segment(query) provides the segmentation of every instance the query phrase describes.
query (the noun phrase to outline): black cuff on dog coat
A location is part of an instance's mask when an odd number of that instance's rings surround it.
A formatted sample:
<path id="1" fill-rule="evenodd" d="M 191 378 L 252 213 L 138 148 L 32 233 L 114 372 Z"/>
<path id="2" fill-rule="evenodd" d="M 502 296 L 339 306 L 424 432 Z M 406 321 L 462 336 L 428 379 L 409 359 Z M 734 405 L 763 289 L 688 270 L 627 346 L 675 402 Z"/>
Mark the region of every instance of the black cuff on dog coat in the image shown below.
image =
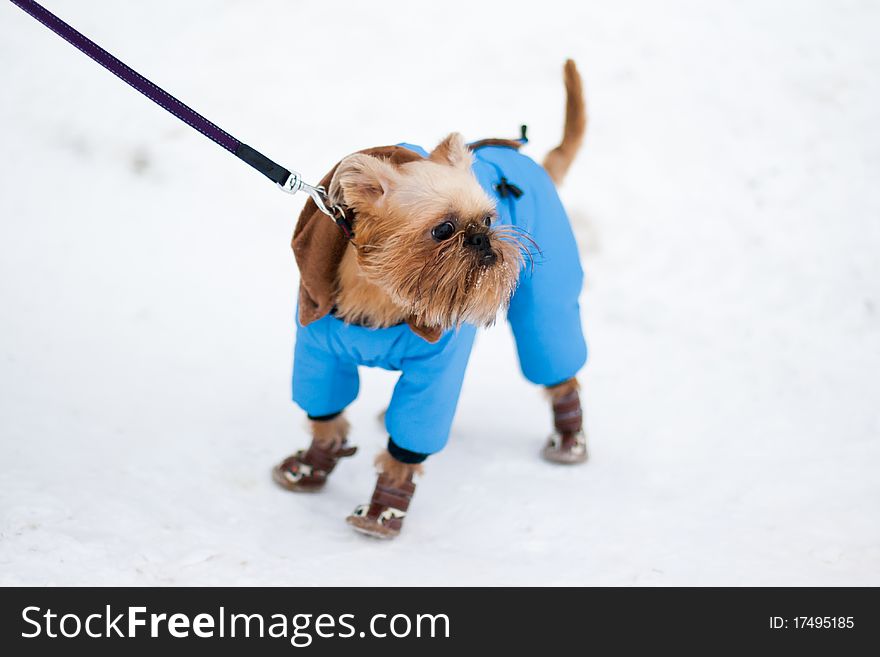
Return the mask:
<path id="1" fill-rule="evenodd" d="M 389 435 L 388 445 L 387 448 L 392 457 L 401 462 L 409 464 L 416 464 L 421 463 L 427 459 L 429 455 L 408 450 L 397 445 Z"/>
<path id="2" fill-rule="evenodd" d="M 307 415 L 308 419 L 312 421 L 323 422 L 332 420 L 341 415 L 342 411 L 326 415 L 319 416 Z"/>

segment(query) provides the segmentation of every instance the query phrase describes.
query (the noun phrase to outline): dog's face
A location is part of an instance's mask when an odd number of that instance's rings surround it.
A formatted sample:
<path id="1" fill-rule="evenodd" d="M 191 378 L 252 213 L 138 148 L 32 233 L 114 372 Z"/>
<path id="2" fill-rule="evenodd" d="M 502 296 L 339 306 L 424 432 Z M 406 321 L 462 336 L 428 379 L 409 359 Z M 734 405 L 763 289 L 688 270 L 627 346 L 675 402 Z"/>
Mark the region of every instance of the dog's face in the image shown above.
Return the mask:
<path id="1" fill-rule="evenodd" d="M 497 217 L 494 202 L 483 190 L 471 171 L 472 157 L 460 135 L 454 133 L 445 139 L 426 159 L 397 166 L 365 154 L 352 154 L 340 163 L 330 185 L 329 196 L 355 211 L 357 217 L 355 226 L 358 263 L 364 276 L 387 293 L 394 303 L 407 310 L 419 324 L 446 329 L 464 322 L 491 324 L 500 308 L 508 302 L 516 285 L 523 258 L 520 242 L 512 228 L 494 225 Z"/>

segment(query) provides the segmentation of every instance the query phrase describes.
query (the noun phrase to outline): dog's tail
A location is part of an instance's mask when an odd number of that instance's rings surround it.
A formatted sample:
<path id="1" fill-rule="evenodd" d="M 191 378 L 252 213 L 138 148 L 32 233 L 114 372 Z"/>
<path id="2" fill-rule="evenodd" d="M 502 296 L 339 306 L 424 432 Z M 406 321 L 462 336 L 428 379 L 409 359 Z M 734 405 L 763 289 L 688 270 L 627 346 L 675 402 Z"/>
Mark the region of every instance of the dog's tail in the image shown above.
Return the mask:
<path id="1" fill-rule="evenodd" d="M 561 143 L 547 154 L 543 162 L 543 166 L 557 185 L 561 184 L 582 143 L 587 123 L 587 116 L 581 77 L 573 60 L 567 59 L 564 66 L 564 79 L 567 97 L 564 129 Z"/>

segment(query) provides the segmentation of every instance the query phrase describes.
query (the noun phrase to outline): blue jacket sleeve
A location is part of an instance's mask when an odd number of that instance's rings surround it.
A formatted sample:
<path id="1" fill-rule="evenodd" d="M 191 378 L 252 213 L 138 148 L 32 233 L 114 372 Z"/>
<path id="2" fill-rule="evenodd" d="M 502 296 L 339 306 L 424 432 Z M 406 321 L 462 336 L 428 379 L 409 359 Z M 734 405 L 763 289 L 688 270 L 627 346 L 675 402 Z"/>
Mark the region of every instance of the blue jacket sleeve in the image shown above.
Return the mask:
<path id="1" fill-rule="evenodd" d="M 396 385 L 385 419 L 388 432 L 397 445 L 407 450 L 423 454 L 432 454 L 441 450 L 446 444 L 459 397 L 463 378 L 477 329 L 469 324 L 456 330 L 447 332 L 436 345 L 431 345 L 412 333 L 412 344 L 401 364 L 402 373 Z"/>

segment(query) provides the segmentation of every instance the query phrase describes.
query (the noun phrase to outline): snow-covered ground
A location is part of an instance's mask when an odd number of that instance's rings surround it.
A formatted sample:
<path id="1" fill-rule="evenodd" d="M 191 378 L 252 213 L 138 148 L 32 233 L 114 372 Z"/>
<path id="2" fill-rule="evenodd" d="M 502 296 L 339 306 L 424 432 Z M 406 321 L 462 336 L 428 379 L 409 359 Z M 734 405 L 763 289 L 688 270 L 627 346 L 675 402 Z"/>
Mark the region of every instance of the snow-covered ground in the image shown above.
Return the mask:
<path id="1" fill-rule="evenodd" d="M 282 195 L 260 176 L 131 90 L 9 3 L 0 4 L 0 505 L 0 584 L 329 584 L 880 585 L 880 52 L 876 39 L 880 5 L 868 2 L 723 2 L 359 3 L 220 0 L 131 2 L 46 0 L 49 8 L 244 141 L 316 180 L 342 155 L 362 147 L 405 140 L 430 145 L 453 129 L 471 138 L 515 135 L 521 121 L 532 127 L 528 153 L 539 158 L 558 139 L 562 116 L 561 61 L 577 58 L 586 81 L 591 117 L 588 141 L 562 192 L 583 243 L 589 283 L 582 300 L 592 359 L 583 374 L 593 460 L 581 468 L 552 467 L 536 458 L 550 422 L 546 402 L 519 374 L 504 322 L 478 339 L 449 448 L 430 460 L 400 540 L 374 542 L 351 532 L 342 518 L 372 490 L 371 460 L 386 438 L 375 419 L 394 385 L 390 373 L 365 371 L 362 397 L 350 408 L 359 455 L 341 464 L 324 494 L 302 497 L 279 490 L 269 480 L 269 466 L 307 441 L 302 414 L 288 401 L 296 273 L 288 242 L 302 199 Z"/>

